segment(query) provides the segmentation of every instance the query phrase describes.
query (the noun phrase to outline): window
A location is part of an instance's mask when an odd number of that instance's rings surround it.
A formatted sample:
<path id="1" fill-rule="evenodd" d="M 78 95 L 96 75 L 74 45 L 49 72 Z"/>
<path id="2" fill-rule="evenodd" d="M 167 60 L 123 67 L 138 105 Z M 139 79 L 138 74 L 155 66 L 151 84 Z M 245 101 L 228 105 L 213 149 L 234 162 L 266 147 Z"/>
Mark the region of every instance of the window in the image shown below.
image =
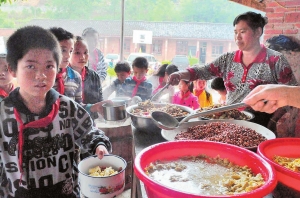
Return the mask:
<path id="1" fill-rule="evenodd" d="M 179 55 L 187 55 L 188 53 L 188 42 L 186 41 L 177 41 L 176 46 L 176 54 Z"/>
<path id="2" fill-rule="evenodd" d="M 223 55 L 223 48 L 224 48 L 222 44 L 218 43 L 219 44 L 213 44 L 212 47 L 212 55 L 213 57 L 217 57 L 221 55 L 222 53 Z"/>
<path id="3" fill-rule="evenodd" d="M 153 40 L 152 47 L 152 53 L 154 54 L 161 55 L 162 53 L 162 40 Z"/>
<path id="4" fill-rule="evenodd" d="M 124 48 L 123 49 L 125 53 L 130 53 L 130 39 L 124 39 Z"/>

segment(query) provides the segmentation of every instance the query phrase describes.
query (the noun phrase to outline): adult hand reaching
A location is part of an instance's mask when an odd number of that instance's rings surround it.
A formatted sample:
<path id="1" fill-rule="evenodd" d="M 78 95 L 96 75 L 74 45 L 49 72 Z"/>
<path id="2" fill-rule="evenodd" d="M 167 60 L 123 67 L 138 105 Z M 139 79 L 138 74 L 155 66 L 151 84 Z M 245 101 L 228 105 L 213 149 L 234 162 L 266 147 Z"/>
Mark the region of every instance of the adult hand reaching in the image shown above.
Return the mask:
<path id="1" fill-rule="evenodd" d="M 185 70 L 180 70 L 182 71 L 175 72 L 170 75 L 168 79 L 167 83 L 170 83 L 168 84 L 175 86 L 173 85 L 178 85 L 180 81 L 180 80 L 184 80 L 189 81 L 190 79 L 190 75 L 189 71 Z"/>
<path id="2" fill-rule="evenodd" d="M 287 105 L 292 106 L 299 108 L 300 106 L 299 95 L 300 97 L 300 88 L 295 86 L 282 85 L 276 84 L 269 84 L 267 85 L 262 85 L 258 86 L 251 91 L 244 99 L 243 102 L 251 106 L 254 110 L 268 113 L 272 113 L 279 108 Z M 265 100 L 269 101 L 266 103 L 264 103 L 264 99 Z"/>

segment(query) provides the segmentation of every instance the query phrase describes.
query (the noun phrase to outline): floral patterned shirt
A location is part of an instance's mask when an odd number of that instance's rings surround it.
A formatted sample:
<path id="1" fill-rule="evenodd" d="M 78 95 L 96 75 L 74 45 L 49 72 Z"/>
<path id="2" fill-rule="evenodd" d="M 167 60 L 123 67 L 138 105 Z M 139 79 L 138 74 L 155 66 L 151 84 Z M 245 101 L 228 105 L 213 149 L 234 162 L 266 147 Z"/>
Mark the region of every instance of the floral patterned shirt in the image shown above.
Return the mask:
<path id="1" fill-rule="evenodd" d="M 257 86 L 263 84 L 276 84 L 297 85 L 297 82 L 294 76 L 291 68 L 287 60 L 282 53 L 278 52 L 262 46 L 263 47 L 261 51 L 252 63 L 246 66 L 242 63 L 242 56 L 243 52 L 239 50 L 232 52 L 227 53 L 221 56 L 211 63 L 207 64 L 203 67 L 198 66 L 194 67 L 188 69 L 191 77 L 191 81 L 198 79 L 208 80 L 217 77 L 222 77 L 227 91 L 227 96 L 226 103 L 231 104 L 241 102 L 249 93 L 253 89 Z"/>

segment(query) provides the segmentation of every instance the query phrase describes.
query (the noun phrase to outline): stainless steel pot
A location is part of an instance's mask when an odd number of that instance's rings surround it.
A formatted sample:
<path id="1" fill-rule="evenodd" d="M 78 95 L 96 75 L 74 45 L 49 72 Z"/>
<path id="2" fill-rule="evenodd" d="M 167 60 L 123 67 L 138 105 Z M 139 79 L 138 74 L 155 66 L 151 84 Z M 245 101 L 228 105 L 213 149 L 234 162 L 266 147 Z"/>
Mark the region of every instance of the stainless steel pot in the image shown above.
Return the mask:
<path id="1" fill-rule="evenodd" d="M 119 102 L 124 101 L 126 105 L 126 106 L 130 106 L 131 100 L 133 100 L 129 97 L 114 97 L 116 98 L 112 98 L 111 101 L 114 102 Z"/>
<path id="2" fill-rule="evenodd" d="M 127 116 L 126 109 L 126 105 L 125 101 L 114 101 L 111 103 L 106 103 L 102 105 L 103 107 L 103 118 L 108 121 L 116 121 L 125 119 Z"/>
<path id="3" fill-rule="evenodd" d="M 132 125 L 139 131 L 146 132 L 152 132 L 161 131 L 161 129 L 155 125 L 154 121 L 151 119 L 150 114 L 148 117 L 144 116 L 139 116 L 132 114 L 132 111 L 138 107 L 137 103 L 136 105 L 133 105 L 126 108 L 127 113 L 130 115 L 132 121 Z M 180 105 L 172 104 L 190 113 L 191 114 L 193 113 L 193 109 L 190 108 L 185 106 Z M 161 107 L 166 105 L 168 104 L 156 103 L 152 103 L 156 106 L 154 107 Z M 176 117 L 177 120 L 181 120 L 185 117 Z"/>

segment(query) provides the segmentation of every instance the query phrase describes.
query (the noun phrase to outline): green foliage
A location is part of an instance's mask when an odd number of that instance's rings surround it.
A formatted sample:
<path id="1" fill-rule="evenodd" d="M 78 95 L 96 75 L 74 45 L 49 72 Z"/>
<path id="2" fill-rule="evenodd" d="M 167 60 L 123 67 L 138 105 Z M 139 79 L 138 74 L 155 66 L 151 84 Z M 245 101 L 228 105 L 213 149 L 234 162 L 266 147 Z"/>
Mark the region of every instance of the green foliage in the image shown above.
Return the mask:
<path id="1" fill-rule="evenodd" d="M 125 20 L 132 21 L 132 20 L 147 21 L 167 21 L 190 22 L 202 22 L 225 23 L 232 23 L 234 17 L 241 13 L 252 9 L 227 0 L 125 0 Z M 41 0 L 38 6 L 33 6 L 28 9 L 28 5 L 21 10 L 17 9 L 12 11 L 6 11 L 7 16 L 1 14 L 0 27 L 13 27 L 26 25 L 27 22 L 33 19 L 61 19 L 84 20 L 121 20 L 121 0 Z M 11 6 L 18 6 L 19 9 L 25 0 L 0 0 L 0 5 L 4 5 L 11 4 Z"/>
<path id="2" fill-rule="evenodd" d="M 189 60 L 190 67 L 191 66 L 199 63 L 199 59 L 195 57 L 190 57 L 188 58 Z"/>
<path id="3" fill-rule="evenodd" d="M 169 60 L 164 60 L 160 63 L 163 65 L 164 64 L 170 64 L 172 62 Z"/>
<path id="4" fill-rule="evenodd" d="M 12 0 L 5 0 L 0 0 L 0 6 L 3 4 L 8 3 L 12 3 Z M 15 0 L 13 0 L 13 1 L 17 1 Z"/>
<path id="5" fill-rule="evenodd" d="M 13 20 L 10 20 L 7 13 L 1 12 L 1 9 L 0 12 L 0 27 L 3 28 L 8 28 L 15 27 L 15 24 Z"/>

